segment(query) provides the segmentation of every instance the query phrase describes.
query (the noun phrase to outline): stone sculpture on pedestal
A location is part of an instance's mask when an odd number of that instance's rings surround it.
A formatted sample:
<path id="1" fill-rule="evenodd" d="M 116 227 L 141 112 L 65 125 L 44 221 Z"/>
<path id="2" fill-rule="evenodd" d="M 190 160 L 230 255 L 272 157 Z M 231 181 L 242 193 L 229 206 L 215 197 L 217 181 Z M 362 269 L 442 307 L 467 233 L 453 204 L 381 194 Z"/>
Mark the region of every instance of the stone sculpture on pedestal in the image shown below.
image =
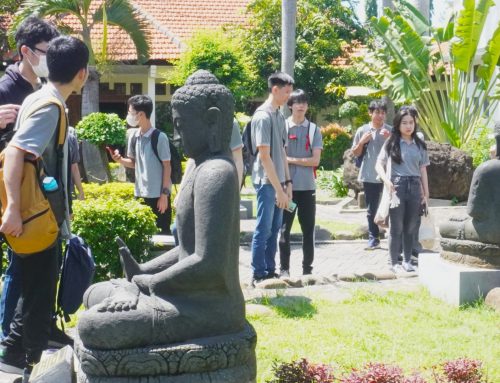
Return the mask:
<path id="1" fill-rule="evenodd" d="M 500 269 L 500 151 L 497 151 L 497 157 L 481 164 L 474 173 L 468 199 L 467 210 L 468 216 L 454 218 L 440 226 L 442 252 L 441 257 L 446 260 L 470 266 L 491 269 Z M 496 124 L 495 135 L 498 149 L 500 147 L 500 124 Z"/>
<path id="2" fill-rule="evenodd" d="M 234 101 L 230 92 L 209 71 L 198 71 L 188 78 L 185 85 L 176 91 L 172 98 L 174 128 L 182 140 L 185 155 L 195 160 L 195 169 L 187 175 L 187 181 L 180 192 L 176 219 L 180 246 L 144 264 L 138 264 L 122 242 L 119 250 L 126 279 L 99 283 L 90 287 L 84 298 L 87 309 L 79 319 L 76 349 L 81 365 L 80 380 L 88 382 L 222 382 L 248 383 L 255 379 L 255 352 L 256 336 L 253 329 L 245 320 L 244 301 L 239 282 L 238 265 L 239 243 L 239 191 L 237 173 L 229 150 L 234 108 Z"/>

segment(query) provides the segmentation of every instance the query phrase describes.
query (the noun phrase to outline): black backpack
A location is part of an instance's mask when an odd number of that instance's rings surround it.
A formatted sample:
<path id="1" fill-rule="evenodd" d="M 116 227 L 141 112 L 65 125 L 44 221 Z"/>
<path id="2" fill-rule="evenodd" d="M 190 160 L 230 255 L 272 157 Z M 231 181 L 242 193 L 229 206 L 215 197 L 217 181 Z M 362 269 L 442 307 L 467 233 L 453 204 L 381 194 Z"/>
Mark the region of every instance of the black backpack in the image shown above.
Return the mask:
<path id="1" fill-rule="evenodd" d="M 68 323 L 69 319 L 69 314 L 74 314 L 79 308 L 83 301 L 83 295 L 92 282 L 95 270 L 95 264 L 91 250 L 81 237 L 73 236 L 67 243 L 63 261 L 61 274 L 57 298 L 58 312 Z"/>
<path id="2" fill-rule="evenodd" d="M 252 172 L 253 165 L 258 153 L 258 149 L 253 149 L 251 130 L 251 125 L 252 119 L 246 125 L 243 131 L 242 136 L 242 140 L 243 148 L 242 146 L 243 168 L 243 174 L 241 187 L 244 187 L 246 176 L 251 176 Z M 272 146 L 273 137 L 272 130 L 272 124 L 271 126 L 271 148 Z M 270 118 L 272 123 L 272 117 L 268 112 Z"/>
<path id="3" fill-rule="evenodd" d="M 172 184 L 180 184 L 182 177 L 182 166 L 181 164 L 182 158 L 178 152 L 177 149 L 170 139 L 168 139 L 171 159 L 170 158 L 171 170 L 171 180 Z M 158 129 L 154 128 L 151 138 L 152 148 L 155 155 L 160 163 L 161 164 L 163 163 L 159 156 L 158 151 L 158 139 L 161 132 Z M 132 139 L 131 145 L 135 149 L 136 147 L 137 137 L 134 132 Z"/>

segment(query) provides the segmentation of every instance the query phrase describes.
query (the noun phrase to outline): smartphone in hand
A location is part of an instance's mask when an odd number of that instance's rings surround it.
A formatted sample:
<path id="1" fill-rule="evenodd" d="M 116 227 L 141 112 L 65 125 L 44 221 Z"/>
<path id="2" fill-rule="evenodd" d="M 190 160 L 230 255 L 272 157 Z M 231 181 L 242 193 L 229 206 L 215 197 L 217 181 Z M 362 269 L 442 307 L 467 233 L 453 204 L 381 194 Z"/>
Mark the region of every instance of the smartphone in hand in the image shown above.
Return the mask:
<path id="1" fill-rule="evenodd" d="M 290 200 L 287 208 L 285 209 L 288 211 L 292 213 L 294 212 L 297 206 L 297 205 L 294 201 Z"/>

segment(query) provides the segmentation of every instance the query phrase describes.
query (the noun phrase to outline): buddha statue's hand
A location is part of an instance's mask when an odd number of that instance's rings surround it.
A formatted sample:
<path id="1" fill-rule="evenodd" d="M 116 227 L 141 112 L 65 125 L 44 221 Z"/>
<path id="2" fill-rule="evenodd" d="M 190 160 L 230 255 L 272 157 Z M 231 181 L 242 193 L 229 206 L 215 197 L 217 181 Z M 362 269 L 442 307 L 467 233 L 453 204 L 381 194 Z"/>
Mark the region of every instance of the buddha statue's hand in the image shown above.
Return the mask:
<path id="1" fill-rule="evenodd" d="M 150 290 L 151 282 L 153 278 L 153 275 L 147 274 L 138 274 L 140 275 L 136 275 L 133 277 L 131 282 L 136 285 L 143 294 L 150 295 Z"/>

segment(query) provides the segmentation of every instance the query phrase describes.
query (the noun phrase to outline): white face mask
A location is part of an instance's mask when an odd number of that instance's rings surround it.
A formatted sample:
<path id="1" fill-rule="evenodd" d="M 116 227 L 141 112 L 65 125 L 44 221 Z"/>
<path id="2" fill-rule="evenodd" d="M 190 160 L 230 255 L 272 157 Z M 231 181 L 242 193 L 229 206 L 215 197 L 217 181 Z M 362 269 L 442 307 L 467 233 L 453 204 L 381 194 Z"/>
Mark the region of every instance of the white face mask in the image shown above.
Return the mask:
<path id="1" fill-rule="evenodd" d="M 136 127 L 139 123 L 137 116 L 132 115 L 129 113 L 128 115 L 127 113 L 126 121 L 128 125 L 132 127 Z"/>
<path id="2" fill-rule="evenodd" d="M 49 74 L 48 66 L 47 65 L 47 60 L 46 55 L 41 55 L 39 56 L 38 57 L 39 61 L 38 65 L 34 65 L 28 60 L 30 63 L 35 74 L 39 77 L 47 78 Z"/>

